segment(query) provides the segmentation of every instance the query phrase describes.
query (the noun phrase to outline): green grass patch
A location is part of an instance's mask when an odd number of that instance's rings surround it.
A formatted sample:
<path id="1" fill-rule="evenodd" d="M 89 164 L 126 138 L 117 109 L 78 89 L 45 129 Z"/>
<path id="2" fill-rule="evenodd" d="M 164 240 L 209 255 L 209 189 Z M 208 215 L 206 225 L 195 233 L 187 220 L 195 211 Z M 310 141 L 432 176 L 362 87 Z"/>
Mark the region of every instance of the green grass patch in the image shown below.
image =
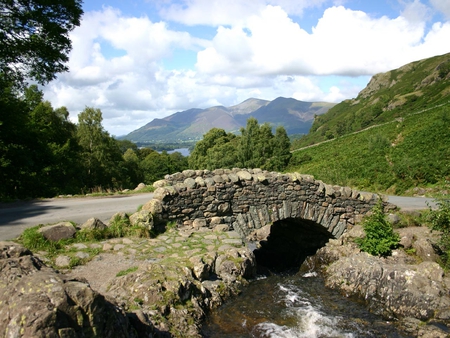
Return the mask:
<path id="1" fill-rule="evenodd" d="M 431 187 L 436 186 L 442 189 L 450 189 L 450 148 L 445 140 L 450 140 L 450 106 L 430 110 L 425 114 L 412 115 L 401 120 L 356 134 L 343 136 L 331 142 L 294 152 L 288 171 L 295 171 L 305 174 L 310 174 L 326 183 L 352 187 L 361 190 L 400 195 L 405 193 L 415 187 Z"/>
<path id="2" fill-rule="evenodd" d="M 132 267 L 131 267 L 127 269 L 121 271 L 116 274 L 116 277 L 119 277 L 124 276 L 128 274 L 132 273 L 138 270 L 138 267 L 136 266 Z"/>

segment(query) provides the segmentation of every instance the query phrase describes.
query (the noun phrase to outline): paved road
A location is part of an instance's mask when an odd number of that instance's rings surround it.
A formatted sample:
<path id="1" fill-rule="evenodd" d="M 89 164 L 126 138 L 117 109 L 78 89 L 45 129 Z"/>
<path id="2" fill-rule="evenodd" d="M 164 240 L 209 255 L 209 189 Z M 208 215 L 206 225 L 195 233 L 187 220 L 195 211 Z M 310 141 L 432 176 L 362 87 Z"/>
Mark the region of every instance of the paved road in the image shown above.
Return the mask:
<path id="1" fill-rule="evenodd" d="M 41 200 L 37 200 L 29 202 L 20 202 L 9 204 L 0 204 L 0 240 L 7 240 L 15 238 L 21 234 L 26 228 L 40 224 L 47 224 L 62 221 L 71 221 L 81 224 L 91 217 L 96 217 L 104 222 L 109 221 L 112 215 L 119 211 L 128 212 L 133 212 L 137 210 L 138 206 L 144 204 L 152 198 L 153 194 L 149 193 L 144 193 L 140 194 L 111 196 L 98 198 L 70 198 L 64 199 L 58 198 Z"/>
<path id="2" fill-rule="evenodd" d="M 0 240 L 5 240 L 12 239 L 20 235 L 26 228 L 40 224 L 46 224 L 69 220 L 81 224 L 91 217 L 96 217 L 105 222 L 109 220 L 113 214 L 119 211 L 129 212 L 133 212 L 137 210 L 138 206 L 144 204 L 151 199 L 153 195 L 149 193 L 144 194 L 112 196 L 99 198 L 74 198 L 62 199 L 58 198 L 28 202 L 21 202 L 10 204 L 0 204 Z M 389 202 L 395 204 L 404 210 L 419 210 L 428 208 L 427 202 L 434 206 L 434 201 L 430 198 L 389 196 Z"/>

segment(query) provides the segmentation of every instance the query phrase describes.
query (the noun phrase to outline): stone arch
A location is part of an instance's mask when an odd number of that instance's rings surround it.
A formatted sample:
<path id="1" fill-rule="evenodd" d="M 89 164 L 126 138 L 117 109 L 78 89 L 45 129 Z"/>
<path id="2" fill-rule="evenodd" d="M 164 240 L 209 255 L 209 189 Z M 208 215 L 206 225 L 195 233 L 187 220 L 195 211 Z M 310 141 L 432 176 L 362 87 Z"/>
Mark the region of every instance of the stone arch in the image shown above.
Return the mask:
<path id="1" fill-rule="evenodd" d="M 296 223 L 300 232 L 305 229 L 304 225 L 314 225 L 320 243 L 322 238 L 339 238 L 347 229 L 357 223 L 378 202 L 378 195 L 356 191 L 348 187 L 332 186 L 315 179 L 311 176 L 294 173 L 284 174 L 264 171 L 260 169 L 218 169 L 213 171 L 203 170 L 186 170 L 181 173 L 166 176 L 164 180 L 155 182 L 154 201 L 149 209 L 160 222 L 175 221 L 180 226 L 188 226 L 196 228 L 206 227 L 211 228 L 219 227 L 223 230 L 234 230 L 247 242 L 254 232 L 269 226 L 286 223 Z"/>

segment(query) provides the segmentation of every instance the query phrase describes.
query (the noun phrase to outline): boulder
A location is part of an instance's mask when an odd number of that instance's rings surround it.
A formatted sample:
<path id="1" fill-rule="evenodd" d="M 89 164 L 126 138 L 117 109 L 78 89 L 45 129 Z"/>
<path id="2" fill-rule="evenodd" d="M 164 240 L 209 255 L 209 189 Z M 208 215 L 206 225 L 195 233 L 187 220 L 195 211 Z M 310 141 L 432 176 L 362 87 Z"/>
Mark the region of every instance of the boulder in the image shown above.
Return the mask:
<path id="1" fill-rule="evenodd" d="M 52 241 L 56 241 L 73 238 L 76 232 L 75 227 L 69 222 L 63 222 L 53 225 L 45 226 L 38 229 L 38 232 L 42 234 L 47 240 Z"/>
<path id="2" fill-rule="evenodd" d="M 162 213 L 163 209 L 161 200 L 157 199 L 152 199 L 145 204 L 143 205 L 142 210 L 146 210 L 151 212 L 153 215 L 157 215 Z"/>
<path id="3" fill-rule="evenodd" d="M 93 218 L 95 217 L 88 219 L 85 223 L 81 225 L 81 229 L 84 230 L 102 230 L 106 229 L 107 226 L 100 220 L 97 218 Z"/>
<path id="4" fill-rule="evenodd" d="M 146 185 L 143 183 L 139 183 L 138 185 L 134 190 L 134 191 L 138 191 L 142 190 L 146 188 Z"/>
<path id="5" fill-rule="evenodd" d="M 348 296 L 358 296 L 365 299 L 370 310 L 389 319 L 412 317 L 425 321 L 436 317 L 443 320 L 450 320 L 450 300 L 443 278 L 444 272 L 436 262 L 424 262 L 418 265 L 404 264 L 387 264 L 377 257 L 362 252 L 338 260 L 330 265 L 327 270 L 326 286 L 333 288 L 338 288 Z"/>
<path id="6" fill-rule="evenodd" d="M 124 311 L 93 290 L 82 280 L 69 280 L 63 275 L 48 267 L 36 257 L 27 253 L 26 249 L 15 243 L 9 243 L 1 242 L 1 247 L 4 254 L 0 260 L 0 286 L 0 305 L 0 336 L 8 337 L 118 337 L 133 338 L 137 337 L 136 331 L 132 326 Z M 145 336 L 151 337 L 154 332 L 153 326 L 143 323 L 139 323 L 145 326 Z"/>
<path id="7" fill-rule="evenodd" d="M 129 216 L 131 226 L 137 226 L 145 228 L 149 230 L 153 230 L 154 226 L 153 216 L 151 212 L 148 210 L 141 210 Z"/>
<path id="8" fill-rule="evenodd" d="M 125 212 L 117 212 L 110 218 L 109 223 L 110 225 L 115 222 L 118 221 L 124 221 L 124 222 L 128 221 L 129 217 L 128 216 Z"/>

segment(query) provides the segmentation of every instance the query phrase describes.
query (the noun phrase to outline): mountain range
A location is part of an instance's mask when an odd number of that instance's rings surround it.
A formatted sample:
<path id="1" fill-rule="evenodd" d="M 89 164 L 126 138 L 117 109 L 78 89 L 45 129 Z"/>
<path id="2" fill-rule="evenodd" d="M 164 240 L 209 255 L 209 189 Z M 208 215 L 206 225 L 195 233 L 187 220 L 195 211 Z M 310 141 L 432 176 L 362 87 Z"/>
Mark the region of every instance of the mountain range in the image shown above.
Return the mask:
<path id="1" fill-rule="evenodd" d="M 284 127 L 288 135 L 308 133 L 316 115 L 322 115 L 335 105 L 334 103 L 320 102 L 305 102 L 290 98 L 279 97 L 272 101 L 250 98 L 239 104 L 231 107 L 217 106 L 204 109 L 194 108 L 179 112 L 161 119 L 155 119 L 138 129 L 120 138 L 143 143 L 179 143 L 199 140 L 212 128 L 221 128 L 228 132 L 238 133 L 240 128 L 245 126 L 248 118 L 253 117 L 257 119 L 260 124 L 269 123 L 275 128 L 280 125 Z"/>

